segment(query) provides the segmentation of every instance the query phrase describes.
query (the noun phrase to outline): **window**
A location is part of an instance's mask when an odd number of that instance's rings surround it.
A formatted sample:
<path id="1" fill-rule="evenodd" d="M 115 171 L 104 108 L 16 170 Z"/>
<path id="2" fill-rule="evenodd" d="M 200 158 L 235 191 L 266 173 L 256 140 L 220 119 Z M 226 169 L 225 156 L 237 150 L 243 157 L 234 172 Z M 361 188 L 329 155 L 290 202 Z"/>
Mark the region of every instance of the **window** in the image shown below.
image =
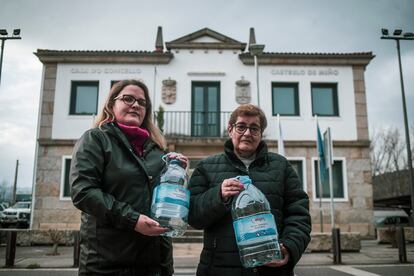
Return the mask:
<path id="1" fill-rule="evenodd" d="M 345 160 L 335 160 L 332 168 L 333 174 L 333 193 L 335 199 L 343 199 L 347 200 L 346 174 L 345 164 Z M 315 191 L 315 199 L 319 199 L 319 178 L 318 161 L 319 160 L 315 159 L 313 169 L 315 178 L 314 179 L 315 187 L 314 185 Z M 329 177 L 327 172 L 325 177 L 321 184 L 322 186 L 322 199 L 330 200 Z"/>
<path id="2" fill-rule="evenodd" d="M 299 116 L 299 105 L 298 84 L 296 83 L 272 83 L 272 110 L 274 116 L 278 114 L 282 116 Z"/>
<path id="3" fill-rule="evenodd" d="M 205 137 L 216 137 L 220 136 L 220 82 L 192 82 L 192 114 L 191 118 L 192 130 L 192 136 Z"/>
<path id="4" fill-rule="evenodd" d="M 60 195 L 60 199 L 70 199 L 71 195 L 70 194 L 70 187 L 69 178 L 71 162 L 71 156 L 63 156 L 62 159 L 62 173 L 61 180 Z"/>
<path id="5" fill-rule="evenodd" d="M 98 90 L 99 82 L 95 81 L 73 81 L 71 89 L 70 108 L 69 115 L 93 115 L 97 114 Z"/>
<path id="6" fill-rule="evenodd" d="M 298 175 L 302 188 L 302 189 L 306 191 L 305 179 L 304 174 L 305 170 L 304 169 L 304 165 L 305 163 L 304 158 L 298 159 L 294 159 L 289 158 L 288 160 L 291 165 Z"/>
<path id="7" fill-rule="evenodd" d="M 312 115 L 325 116 L 339 116 L 338 104 L 337 85 L 336 83 L 312 83 L 311 86 L 312 110 Z"/>

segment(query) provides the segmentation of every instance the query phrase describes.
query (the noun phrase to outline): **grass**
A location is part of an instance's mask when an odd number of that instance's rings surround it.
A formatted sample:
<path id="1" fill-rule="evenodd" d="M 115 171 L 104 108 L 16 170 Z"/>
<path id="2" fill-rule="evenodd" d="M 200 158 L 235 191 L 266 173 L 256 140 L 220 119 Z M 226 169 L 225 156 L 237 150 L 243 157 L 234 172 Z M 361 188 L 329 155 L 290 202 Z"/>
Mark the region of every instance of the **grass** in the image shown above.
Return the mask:
<path id="1" fill-rule="evenodd" d="M 37 263 L 32 263 L 28 265 L 27 264 L 26 268 L 31 269 L 35 269 L 40 268 L 40 265 Z"/>

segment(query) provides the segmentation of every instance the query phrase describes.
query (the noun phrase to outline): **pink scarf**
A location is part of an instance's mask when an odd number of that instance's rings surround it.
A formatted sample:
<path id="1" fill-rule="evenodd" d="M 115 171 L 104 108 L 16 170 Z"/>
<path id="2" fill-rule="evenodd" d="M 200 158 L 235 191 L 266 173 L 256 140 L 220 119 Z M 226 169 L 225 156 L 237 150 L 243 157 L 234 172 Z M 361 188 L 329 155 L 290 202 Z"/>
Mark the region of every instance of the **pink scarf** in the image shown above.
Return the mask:
<path id="1" fill-rule="evenodd" d="M 149 138 L 149 132 L 145 129 L 135 126 L 130 126 L 122 124 L 118 122 L 117 123 L 117 124 L 122 131 L 126 136 L 129 142 L 131 143 L 135 150 L 135 152 L 138 156 L 142 156 L 143 154 L 143 145 L 147 138 Z"/>

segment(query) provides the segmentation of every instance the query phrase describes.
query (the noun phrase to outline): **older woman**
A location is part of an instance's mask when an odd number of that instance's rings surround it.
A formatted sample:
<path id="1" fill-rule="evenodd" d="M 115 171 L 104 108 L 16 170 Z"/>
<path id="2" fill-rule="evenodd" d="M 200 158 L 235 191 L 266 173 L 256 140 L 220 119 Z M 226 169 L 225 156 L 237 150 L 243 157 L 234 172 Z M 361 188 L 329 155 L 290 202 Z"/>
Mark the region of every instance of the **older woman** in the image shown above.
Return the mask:
<path id="1" fill-rule="evenodd" d="M 240 276 L 269 275 L 294 275 L 293 270 L 310 240 L 311 222 L 309 212 L 309 202 L 308 197 L 301 187 L 299 179 L 296 173 L 285 157 L 268 151 L 267 145 L 262 139 L 262 135 L 267 125 L 266 117 L 262 110 L 256 106 L 249 104 L 240 106 L 232 112 L 227 128 L 230 139 L 224 144 L 224 152 L 200 161 L 193 173 L 189 185 L 191 195 L 189 219 L 189 224 L 198 229 L 204 229 L 204 247 L 201 254 L 197 272 L 197 276 L 212 275 Z M 263 266 L 255 268 L 244 268 L 241 263 L 232 223 L 231 210 L 231 199 L 242 191 L 245 187 L 237 180 L 233 178 L 239 175 L 249 175 L 256 187 L 261 190 L 268 200 L 277 225 L 281 250 L 284 256 L 283 260 L 276 260 Z"/>
<path id="2" fill-rule="evenodd" d="M 114 84 L 94 128 L 86 131 L 76 144 L 73 155 L 70 176 L 73 204 L 82 211 L 81 218 L 81 247 L 79 275 L 173 275 L 172 247 L 170 239 L 159 235 L 169 231 L 149 217 L 153 189 L 159 182 L 159 176 L 164 166 L 162 159 L 166 145 L 162 134 L 152 121 L 152 109 L 148 89 L 142 82 L 135 80 L 125 80 Z M 185 165 L 189 162 L 185 156 L 173 155 L 169 158 L 179 158 Z"/>

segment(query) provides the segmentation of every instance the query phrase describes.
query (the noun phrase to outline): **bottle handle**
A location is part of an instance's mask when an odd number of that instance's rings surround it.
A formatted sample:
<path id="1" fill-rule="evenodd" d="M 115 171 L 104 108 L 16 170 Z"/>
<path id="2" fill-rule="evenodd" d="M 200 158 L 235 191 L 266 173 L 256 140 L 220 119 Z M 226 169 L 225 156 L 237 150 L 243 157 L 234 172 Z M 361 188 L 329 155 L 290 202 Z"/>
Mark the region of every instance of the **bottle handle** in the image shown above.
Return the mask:
<path id="1" fill-rule="evenodd" d="M 170 152 L 166 154 L 165 154 L 160 158 L 167 164 L 172 160 L 169 156 L 169 155 L 173 154 L 178 158 L 172 158 L 175 159 L 179 160 L 178 157 L 182 156 L 182 154 L 175 152 Z"/>

